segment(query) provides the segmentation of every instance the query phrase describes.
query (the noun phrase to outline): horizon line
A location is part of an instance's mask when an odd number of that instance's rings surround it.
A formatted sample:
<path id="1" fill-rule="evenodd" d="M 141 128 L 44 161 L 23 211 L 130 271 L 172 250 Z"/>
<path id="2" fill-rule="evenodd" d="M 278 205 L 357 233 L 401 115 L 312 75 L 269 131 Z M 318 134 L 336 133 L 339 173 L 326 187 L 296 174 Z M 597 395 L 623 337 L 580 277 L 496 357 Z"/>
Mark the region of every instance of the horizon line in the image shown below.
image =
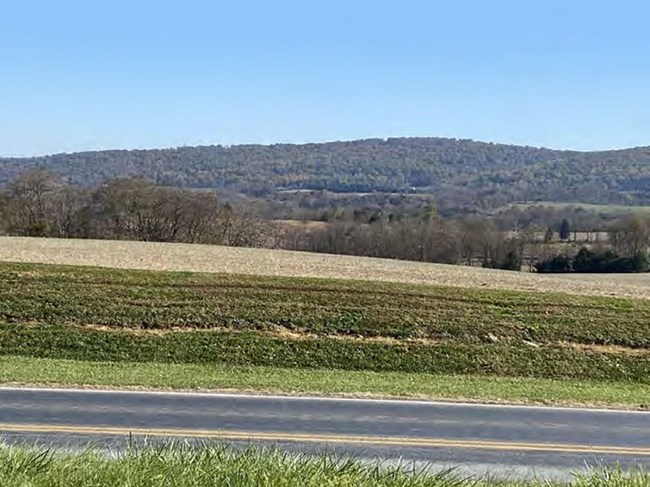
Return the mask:
<path id="1" fill-rule="evenodd" d="M 63 156 L 103 152 L 117 152 L 158 151 L 175 150 L 189 148 L 220 147 L 228 149 L 235 147 L 258 146 L 258 147 L 289 146 L 323 145 L 341 143 L 350 143 L 368 141 L 386 141 L 399 139 L 424 140 L 436 139 L 463 142 L 470 142 L 483 144 L 526 148 L 538 150 L 545 150 L 563 152 L 588 153 L 613 152 L 646 148 L 650 148 L 650 144 L 644 145 L 613 147 L 598 149 L 584 149 L 554 148 L 549 146 L 507 142 L 486 141 L 467 137 L 437 136 L 392 136 L 388 137 L 368 137 L 344 139 L 330 139 L 308 142 L 289 142 L 285 141 L 273 142 L 245 142 L 229 144 L 225 143 L 201 143 L 163 146 L 113 147 L 109 147 L 93 149 L 85 149 L 70 151 L 40 153 L 28 155 L 0 155 L 0 159 L 34 159 L 46 157 Z"/>

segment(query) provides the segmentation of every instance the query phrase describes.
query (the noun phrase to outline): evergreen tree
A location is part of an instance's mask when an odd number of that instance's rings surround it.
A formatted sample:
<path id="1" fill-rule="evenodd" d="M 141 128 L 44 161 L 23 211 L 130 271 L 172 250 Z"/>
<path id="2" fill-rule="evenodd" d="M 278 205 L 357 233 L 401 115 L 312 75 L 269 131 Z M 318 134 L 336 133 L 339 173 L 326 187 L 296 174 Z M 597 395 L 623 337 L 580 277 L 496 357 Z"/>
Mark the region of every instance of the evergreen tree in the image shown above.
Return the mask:
<path id="1" fill-rule="evenodd" d="M 566 218 L 562 220 L 560 227 L 559 233 L 559 237 L 561 241 L 567 241 L 570 237 L 571 231 L 569 222 Z"/>
<path id="2" fill-rule="evenodd" d="M 518 250 L 513 250 L 508 252 L 501 263 L 499 267 L 501 269 L 506 270 L 521 271 L 522 261 L 521 255 Z"/>

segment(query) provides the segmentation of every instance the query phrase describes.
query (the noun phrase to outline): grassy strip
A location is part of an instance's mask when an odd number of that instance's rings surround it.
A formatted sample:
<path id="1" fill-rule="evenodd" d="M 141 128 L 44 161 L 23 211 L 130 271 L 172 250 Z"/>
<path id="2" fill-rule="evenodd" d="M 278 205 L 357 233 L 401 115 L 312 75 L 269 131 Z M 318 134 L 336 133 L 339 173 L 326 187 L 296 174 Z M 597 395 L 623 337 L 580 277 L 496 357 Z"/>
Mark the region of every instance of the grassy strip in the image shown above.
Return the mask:
<path id="1" fill-rule="evenodd" d="M 587 381 L 565 381 L 523 378 L 487 378 L 479 376 L 456 376 L 391 372 L 347 371 L 320 369 L 281 369 L 273 367 L 231 366 L 226 365 L 212 366 L 184 364 L 92 362 L 7 356 L 0 358 L 0 383 L 76 386 L 129 387 L 161 389 L 226 390 L 259 391 L 270 393 L 289 393 L 375 397 L 392 397 L 436 400 L 469 400 L 473 401 L 597 406 L 638 409 L 650 407 L 650 385 Z"/>
<path id="2" fill-rule="evenodd" d="M 123 485 L 138 487 L 169 485 L 180 487 L 247 487 L 333 486 L 348 487 L 467 487 L 471 486 L 534 487 L 560 485 L 576 487 L 615 487 L 630 486 L 647 487 L 650 483 L 650 476 L 644 472 L 598 471 L 578 476 L 571 483 L 513 482 L 484 481 L 462 478 L 450 471 L 440 473 L 420 472 L 404 466 L 390 467 L 328 456 L 316 457 L 293 455 L 276 450 L 260 449 L 235 450 L 226 447 L 205 445 L 201 449 L 182 444 L 170 444 L 154 447 L 131 449 L 111 459 L 97 451 L 90 450 L 80 453 L 57 454 L 50 451 L 0 446 L 0 484 L 6 487 L 21 487 L 27 485 L 34 487 L 95 487 Z"/>
<path id="3" fill-rule="evenodd" d="M 0 330 L 0 350 L 2 355 L 19 355 L 46 358 L 62 358 L 79 360 L 250 365 L 259 365 L 292 368 L 332 368 L 336 369 L 453 374 L 482 374 L 486 375 L 626 381 L 650 384 L 650 362 L 646 353 L 643 357 L 627 354 L 582 351 L 569 348 L 533 347 L 491 344 L 481 345 L 450 343 L 430 345 L 414 343 L 392 344 L 377 342 L 360 342 L 330 338 L 295 339 L 272 336 L 253 332 L 228 332 L 202 331 L 134 334 L 130 332 L 55 325 L 1 325 Z"/>
<path id="4" fill-rule="evenodd" d="M 266 330 L 280 327 L 294 332 L 333 335 L 442 340 L 470 343 L 494 342 L 520 344 L 524 341 L 553 345 L 564 342 L 645 348 L 650 346 L 650 300 L 642 300 L 489 290 L 332 280 L 118 270 L 1 263 L 0 268 L 0 321 L 21 323 L 66 324 L 93 324 L 117 327 L 154 329 L 227 327 L 239 330 Z"/>

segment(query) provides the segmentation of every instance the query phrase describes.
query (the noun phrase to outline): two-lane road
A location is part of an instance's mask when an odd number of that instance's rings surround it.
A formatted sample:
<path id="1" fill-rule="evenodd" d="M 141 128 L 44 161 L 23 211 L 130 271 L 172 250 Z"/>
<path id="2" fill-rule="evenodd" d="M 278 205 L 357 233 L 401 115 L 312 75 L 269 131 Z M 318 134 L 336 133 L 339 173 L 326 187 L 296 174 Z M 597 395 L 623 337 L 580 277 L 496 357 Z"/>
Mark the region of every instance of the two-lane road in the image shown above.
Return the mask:
<path id="1" fill-rule="evenodd" d="M 226 441 L 271 443 L 293 450 L 309 452 L 326 451 L 366 458 L 420 462 L 445 467 L 459 465 L 462 471 L 478 473 L 499 471 L 516 475 L 546 474 L 561 476 L 589 465 L 606 464 L 641 465 L 650 470 L 650 412 L 636 412 L 419 402 L 258 396 L 217 394 L 10 388 L 0 388 L 0 437 L 9 442 L 32 442 L 69 446 L 84 444 L 120 444 L 127 435 L 167 438 L 212 438 Z"/>

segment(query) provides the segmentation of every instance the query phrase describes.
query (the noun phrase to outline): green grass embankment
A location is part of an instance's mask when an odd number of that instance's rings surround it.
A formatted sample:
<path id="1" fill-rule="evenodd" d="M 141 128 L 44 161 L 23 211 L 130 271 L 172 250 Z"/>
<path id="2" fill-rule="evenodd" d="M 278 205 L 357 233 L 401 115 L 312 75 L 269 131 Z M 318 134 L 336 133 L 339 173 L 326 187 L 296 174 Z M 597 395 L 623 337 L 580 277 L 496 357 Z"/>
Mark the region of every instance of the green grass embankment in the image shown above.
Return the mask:
<path id="1" fill-rule="evenodd" d="M 635 409 L 650 407 L 650 385 L 628 382 L 566 380 L 491 376 L 488 380 L 482 375 L 458 375 L 338 370 L 339 369 L 287 368 L 214 364 L 192 364 L 101 362 L 10 356 L 0 357 L 0 383 L 17 385 L 36 384 L 43 386 L 63 386 L 108 387 L 186 390 L 238 391 L 260 393 L 341 396 L 348 397 L 425 399 L 490 402 L 505 402 L 522 404 L 581 405 Z"/>

